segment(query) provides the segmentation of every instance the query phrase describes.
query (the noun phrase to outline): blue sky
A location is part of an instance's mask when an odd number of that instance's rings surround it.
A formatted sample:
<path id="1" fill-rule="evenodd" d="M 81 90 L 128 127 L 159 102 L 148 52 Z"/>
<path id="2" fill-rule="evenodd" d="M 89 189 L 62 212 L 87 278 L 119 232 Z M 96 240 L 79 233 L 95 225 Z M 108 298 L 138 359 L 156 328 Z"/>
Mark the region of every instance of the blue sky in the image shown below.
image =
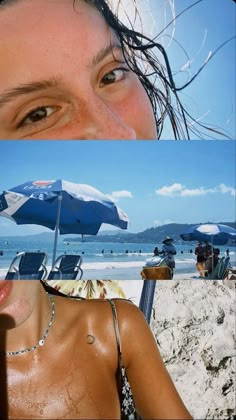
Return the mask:
<path id="1" fill-rule="evenodd" d="M 171 222 L 184 223 L 235 221 L 235 141 L 189 141 L 182 142 L 162 141 L 87 141 L 83 142 L 69 141 L 0 141 L 1 172 L 0 179 L 0 193 L 17 185 L 30 180 L 41 180 L 64 179 L 72 182 L 89 184 L 112 197 L 122 209 L 128 214 L 130 221 L 129 231 L 134 232 L 141 231 L 149 227 L 156 226 Z M 39 226 L 18 226 L 6 218 L 0 217 L 0 235 L 7 235 L 30 234 L 47 230 Z M 106 224 L 103 229 L 108 229 Z"/>
<path id="2" fill-rule="evenodd" d="M 193 76 L 212 53 L 226 41 L 235 35 L 235 14 L 236 6 L 233 0 L 203 0 L 177 18 L 174 25 L 169 26 L 165 33 L 156 40 L 166 47 L 177 88 L 185 83 Z M 180 99 L 192 116 L 204 123 L 223 129 L 230 134 L 232 138 L 236 138 L 235 127 L 235 93 L 236 89 L 235 82 L 235 52 L 236 48 L 234 39 L 220 50 L 209 62 L 194 82 L 180 93 Z M 196 1 L 193 0 L 136 0 L 143 20 L 144 32 L 153 37 L 161 32 L 171 20 L 173 15 L 173 5 L 177 15 Z M 171 131 L 166 125 L 162 138 L 171 138 Z M 126 5 L 132 3 L 133 0 L 122 0 Z M 170 38 L 173 34 L 175 41 L 170 42 Z M 130 17 L 130 8 L 127 9 Z"/>

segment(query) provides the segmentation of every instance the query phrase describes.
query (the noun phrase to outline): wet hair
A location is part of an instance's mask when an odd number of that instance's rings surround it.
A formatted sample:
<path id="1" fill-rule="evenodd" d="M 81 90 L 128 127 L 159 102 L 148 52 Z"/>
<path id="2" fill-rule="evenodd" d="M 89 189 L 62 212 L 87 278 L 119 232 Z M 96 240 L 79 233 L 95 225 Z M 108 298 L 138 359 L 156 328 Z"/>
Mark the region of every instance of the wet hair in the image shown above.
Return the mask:
<path id="1" fill-rule="evenodd" d="M 158 140 L 161 136 L 166 118 L 169 119 L 175 139 L 190 139 L 190 133 L 199 138 L 211 137 L 215 134 L 223 135 L 222 137 L 230 138 L 227 134 L 201 123 L 193 118 L 184 107 L 179 98 L 178 93 L 190 84 L 204 68 L 207 63 L 203 64 L 195 75 L 186 83 L 182 86 L 177 88 L 175 84 L 167 54 L 163 46 L 159 43 L 153 40 L 141 33 L 129 28 L 121 22 L 116 14 L 110 8 L 107 0 L 82 0 L 93 6 L 101 13 L 109 27 L 114 31 L 120 43 L 127 64 L 132 71 L 137 75 L 145 90 L 151 102 L 155 118 L 157 131 Z M 198 0 L 185 9 L 181 14 L 202 1 Z M 164 64 L 157 58 L 156 50 L 160 53 Z M 219 49 L 225 45 L 225 42 L 212 54 L 211 59 Z M 77 0 L 73 0 L 75 6 Z M 117 4 L 121 1 L 117 0 Z M 133 0 L 135 6 L 135 0 Z"/>
<path id="2" fill-rule="evenodd" d="M 181 102 L 178 93 L 188 86 L 198 75 L 203 69 L 207 63 L 204 63 L 190 80 L 182 86 L 176 88 L 169 61 L 168 56 L 163 46 L 154 39 L 153 40 L 142 33 L 137 31 L 131 26 L 130 28 L 120 21 L 118 17 L 118 13 L 113 12 L 109 4 L 109 0 L 81 0 L 97 9 L 108 25 L 114 32 L 121 46 L 125 60 L 129 68 L 137 75 L 147 94 L 150 100 L 155 117 L 157 132 L 157 139 L 161 137 L 166 119 L 169 119 L 175 139 L 190 139 L 191 134 L 196 138 L 211 138 L 215 133 L 223 137 L 230 138 L 228 134 L 206 125 L 194 119 L 188 112 Z M 0 6 L 10 5 L 21 0 L 0 0 Z M 182 13 L 204 0 L 197 0 L 185 9 L 180 14 Z M 210 59 L 215 55 L 217 51 L 232 39 L 225 41 L 211 56 Z M 77 0 L 72 0 L 75 11 L 78 11 L 76 7 Z M 158 60 L 157 52 L 162 59 Z M 118 6 L 121 0 L 117 0 Z M 133 0 L 134 6 L 137 0 Z M 160 35 L 164 32 L 165 28 L 163 29 Z"/>

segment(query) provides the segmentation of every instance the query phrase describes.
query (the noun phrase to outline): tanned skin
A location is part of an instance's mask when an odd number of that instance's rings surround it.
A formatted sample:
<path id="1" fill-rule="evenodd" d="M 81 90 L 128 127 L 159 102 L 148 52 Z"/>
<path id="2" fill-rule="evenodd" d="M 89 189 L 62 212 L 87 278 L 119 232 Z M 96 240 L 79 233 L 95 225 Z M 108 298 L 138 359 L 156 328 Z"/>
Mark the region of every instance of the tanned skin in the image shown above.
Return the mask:
<path id="1" fill-rule="evenodd" d="M 120 405 L 116 377 L 118 358 L 112 311 L 109 303 L 104 300 L 73 300 L 55 295 L 55 318 L 44 346 L 25 354 L 10 357 L 6 357 L 6 381 L 0 380 L 0 412 L 6 409 L 6 402 L 2 397 L 7 395 L 7 410 L 9 419 L 112 419 L 120 419 Z M 153 336 L 140 310 L 133 304 L 124 300 L 114 299 L 118 315 L 124 363 L 133 393 L 137 410 L 143 419 L 192 419 L 180 398 L 170 378 L 164 365 Z M 50 300 L 39 281 L 14 281 L 13 290 L 8 299 L 0 308 L 0 341 L 7 331 L 6 351 L 14 351 L 36 344 L 44 331 L 50 318 Z M 14 320 L 15 328 L 7 329 L 4 321 L 6 314 Z M 26 286 L 30 283 L 31 290 L 27 292 Z M 0 281 L 1 288 L 4 281 Z"/>

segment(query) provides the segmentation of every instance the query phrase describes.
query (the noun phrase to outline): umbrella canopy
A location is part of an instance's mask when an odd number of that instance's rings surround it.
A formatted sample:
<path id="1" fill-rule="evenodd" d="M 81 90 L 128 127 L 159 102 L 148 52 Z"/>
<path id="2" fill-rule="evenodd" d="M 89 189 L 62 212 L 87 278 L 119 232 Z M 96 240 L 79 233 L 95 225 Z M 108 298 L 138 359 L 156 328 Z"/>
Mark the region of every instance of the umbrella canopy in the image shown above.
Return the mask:
<path id="1" fill-rule="evenodd" d="M 206 241 L 211 242 L 212 245 L 223 245 L 227 243 L 229 239 L 236 240 L 236 230 L 233 228 L 223 224 L 217 224 L 209 223 L 207 224 L 202 224 L 196 225 L 190 228 L 180 235 L 181 238 L 186 241 Z"/>
<path id="2" fill-rule="evenodd" d="M 15 187 L 7 191 L 0 195 L 0 215 L 11 219 L 18 224 L 36 224 L 44 226 L 55 231 L 53 262 L 55 262 L 58 231 L 61 234 L 83 234 L 96 235 L 103 223 L 111 224 L 122 229 L 127 229 L 128 221 L 127 215 L 106 196 L 98 190 L 86 184 L 77 184 L 62 180 L 54 180 L 50 181 L 30 181 Z"/>

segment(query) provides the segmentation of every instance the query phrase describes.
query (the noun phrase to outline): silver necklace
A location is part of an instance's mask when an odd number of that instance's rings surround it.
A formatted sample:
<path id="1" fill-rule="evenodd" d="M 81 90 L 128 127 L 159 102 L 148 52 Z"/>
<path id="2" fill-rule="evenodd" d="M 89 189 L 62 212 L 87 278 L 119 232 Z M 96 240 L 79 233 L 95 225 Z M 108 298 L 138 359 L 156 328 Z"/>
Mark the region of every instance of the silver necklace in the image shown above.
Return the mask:
<path id="1" fill-rule="evenodd" d="M 54 319 L 55 311 L 55 304 L 52 296 L 49 295 L 49 297 L 51 304 L 51 316 L 48 324 L 44 334 L 37 344 L 36 345 L 23 350 L 7 352 L 0 352 L 0 356 L 13 356 L 22 354 L 27 353 L 36 349 L 39 347 L 40 347 L 44 346 L 45 342 L 46 339 L 49 333 L 52 323 Z"/>

